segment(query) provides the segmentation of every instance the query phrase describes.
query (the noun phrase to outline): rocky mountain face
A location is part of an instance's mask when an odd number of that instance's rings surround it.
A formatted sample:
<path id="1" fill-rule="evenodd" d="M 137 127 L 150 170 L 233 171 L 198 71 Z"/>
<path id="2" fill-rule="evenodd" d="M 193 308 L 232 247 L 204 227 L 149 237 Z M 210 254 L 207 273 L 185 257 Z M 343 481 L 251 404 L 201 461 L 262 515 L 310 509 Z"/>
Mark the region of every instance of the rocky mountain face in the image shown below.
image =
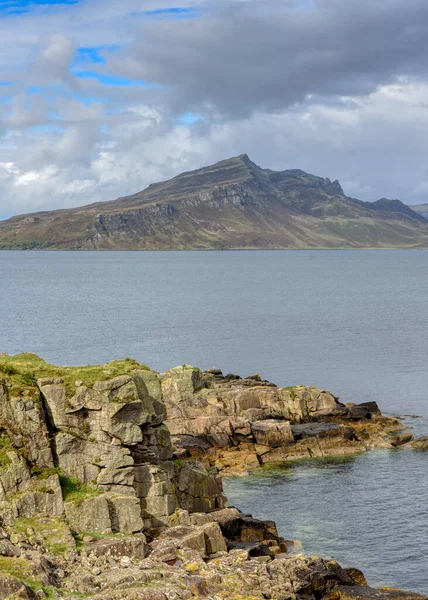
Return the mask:
<path id="1" fill-rule="evenodd" d="M 184 249 L 350 247 L 419 247 L 428 245 L 428 220 L 397 200 L 382 199 L 372 203 L 360 201 L 346 196 L 338 182 L 311 175 L 299 170 L 274 171 L 260 168 L 244 154 L 205 168 L 182 174 L 168 181 L 151 185 L 140 193 L 112 201 L 92 204 L 79 208 L 37 213 L 15 217 L 0 223 L 0 248 L 105 249 Z"/>
<path id="2" fill-rule="evenodd" d="M 388 447 L 404 444 L 422 449 L 428 446 L 426 437 L 413 442 L 408 434 L 390 433 L 398 428 L 396 420 L 383 418 L 375 403 L 344 407 L 332 394 L 312 388 L 279 388 L 255 376 L 245 379 L 215 371 L 204 373 L 187 365 L 159 374 L 129 359 L 95 367 L 54 367 L 32 354 L 0 357 L 0 599 L 84 598 L 100 600 L 189 600 L 193 598 L 242 600 L 250 598 L 280 600 L 358 600 L 362 598 L 386 600 L 415 600 L 426 598 L 412 593 L 371 589 L 358 569 L 343 569 L 335 561 L 289 553 L 292 543 L 280 537 L 273 521 L 261 521 L 227 506 L 219 474 L 220 470 L 239 472 L 248 459 L 247 469 L 280 457 L 281 451 L 297 457 L 304 455 L 303 446 L 319 455 L 359 451 L 382 442 Z M 230 461 L 231 454 L 241 454 L 241 460 Z"/>

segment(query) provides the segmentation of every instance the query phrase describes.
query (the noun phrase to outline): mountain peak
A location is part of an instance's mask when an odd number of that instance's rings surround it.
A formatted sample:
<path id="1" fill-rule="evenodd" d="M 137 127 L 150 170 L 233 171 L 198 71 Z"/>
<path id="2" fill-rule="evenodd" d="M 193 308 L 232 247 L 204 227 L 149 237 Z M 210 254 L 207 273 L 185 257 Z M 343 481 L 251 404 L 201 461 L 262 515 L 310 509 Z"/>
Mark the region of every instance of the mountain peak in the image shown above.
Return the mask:
<path id="1" fill-rule="evenodd" d="M 402 215 L 414 220 L 418 220 L 422 222 L 426 222 L 428 220 L 424 217 L 425 216 L 411 209 L 413 208 L 406 205 L 397 199 L 382 198 L 370 204 L 375 209 L 380 210 L 387 211 L 391 213 Z"/>

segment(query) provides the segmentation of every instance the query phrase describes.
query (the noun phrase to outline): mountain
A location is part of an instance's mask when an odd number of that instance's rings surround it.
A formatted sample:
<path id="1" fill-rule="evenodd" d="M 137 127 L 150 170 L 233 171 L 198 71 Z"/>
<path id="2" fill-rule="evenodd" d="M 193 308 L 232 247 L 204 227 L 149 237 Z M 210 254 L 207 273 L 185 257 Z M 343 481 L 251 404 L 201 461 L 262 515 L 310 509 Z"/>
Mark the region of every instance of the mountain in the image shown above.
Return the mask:
<path id="1" fill-rule="evenodd" d="M 411 209 L 421 215 L 426 219 L 428 219 L 428 204 L 420 204 L 422 205 L 418 205 L 410 206 Z"/>
<path id="2" fill-rule="evenodd" d="M 167 181 L 151 185 L 141 192 L 112 201 L 100 202 L 81 207 L 16 216 L 0 223 L 0 249 L 52 248 L 57 249 L 207 249 L 250 248 L 421 247 L 428 246 L 428 221 L 398 200 L 383 199 L 370 203 L 347 197 L 338 182 L 308 174 L 300 170 L 275 171 L 260 168 L 244 154 L 195 171 L 183 173 Z"/>

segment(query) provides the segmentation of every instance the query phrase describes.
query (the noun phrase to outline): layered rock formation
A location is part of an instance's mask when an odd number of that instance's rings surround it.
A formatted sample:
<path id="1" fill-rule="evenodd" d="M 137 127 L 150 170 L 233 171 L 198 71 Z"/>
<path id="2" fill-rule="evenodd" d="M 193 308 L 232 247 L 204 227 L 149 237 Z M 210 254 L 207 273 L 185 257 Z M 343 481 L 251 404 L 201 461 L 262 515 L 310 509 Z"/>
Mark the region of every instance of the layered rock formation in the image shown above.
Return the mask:
<path id="1" fill-rule="evenodd" d="M 37 516 L 66 516 L 72 530 L 102 533 L 121 532 L 132 533 L 168 524 L 170 515 L 181 506 L 192 512 L 208 512 L 226 507 L 220 481 L 206 471 L 203 465 L 191 460 L 178 468 L 172 461 L 173 454 L 169 431 L 163 422 L 166 416 L 160 383 L 156 375 L 147 369 L 137 369 L 130 375 L 122 375 L 106 381 L 97 381 L 90 388 L 78 380 L 73 395 L 69 395 L 62 378 L 39 378 L 35 391 L 27 390 L 23 397 L 10 394 L 6 382 L 0 388 L 0 418 L 2 438 L 9 447 L 3 451 L 5 463 L 0 485 L 0 500 L 7 504 L 3 507 L 3 520 L 10 522 L 17 518 L 31 518 Z M 70 489 L 70 497 L 77 496 L 77 500 L 63 501 L 61 478 L 66 489 Z M 12 504 L 9 500 L 11 496 L 18 497 Z"/>
<path id="2" fill-rule="evenodd" d="M 375 402 L 346 406 L 330 393 L 313 387 L 299 386 L 288 388 L 280 388 L 256 375 L 244 379 L 232 374 L 224 376 L 216 369 L 204 373 L 188 364 L 159 375 L 167 412 L 166 423 L 171 434 L 175 457 L 196 457 L 225 474 L 243 474 L 263 464 L 305 458 L 355 454 L 375 447 L 390 448 L 410 442 L 412 438 L 402 438 L 396 434 L 403 428 L 397 419 L 383 417 Z"/>
<path id="3" fill-rule="evenodd" d="M 231 469 L 221 453 L 254 456 L 257 464 L 267 456 L 301 455 L 302 440 L 309 448 L 314 438 L 324 453 L 338 439 L 341 448 L 348 441 L 353 452 L 363 446 L 361 423 L 375 412 L 375 407 L 343 407 L 331 394 L 311 388 L 281 389 L 255 378 L 244 380 L 201 371 L 185 365 L 161 375 L 132 361 L 79 369 L 52 367 L 33 355 L 0 358 L 0 599 L 69 598 L 173 600 L 196 598 L 270 598 L 280 600 L 303 598 L 339 600 L 349 598 L 423 598 L 411 593 L 372 591 L 360 571 L 342 569 L 336 562 L 286 553 L 289 543 L 279 536 L 274 522 L 260 521 L 227 506 L 216 464 Z M 359 419 L 349 427 L 328 421 L 332 419 Z M 385 423 L 378 417 L 377 434 Z M 354 431 L 353 435 L 344 434 L 343 427 Z"/>

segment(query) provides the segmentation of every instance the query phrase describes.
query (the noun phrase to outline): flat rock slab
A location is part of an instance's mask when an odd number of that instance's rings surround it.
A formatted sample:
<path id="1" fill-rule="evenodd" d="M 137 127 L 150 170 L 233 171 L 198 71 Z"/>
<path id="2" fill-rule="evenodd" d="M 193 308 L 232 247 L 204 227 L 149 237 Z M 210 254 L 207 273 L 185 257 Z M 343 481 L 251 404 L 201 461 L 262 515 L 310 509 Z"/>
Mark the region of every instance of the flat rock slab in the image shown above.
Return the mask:
<path id="1" fill-rule="evenodd" d="M 343 428 L 343 426 L 338 424 L 322 423 L 308 423 L 306 424 L 302 424 L 292 425 L 291 428 L 293 435 L 295 439 L 299 439 L 307 437 L 311 437 L 325 434 L 330 432 L 334 430 L 339 430 Z"/>

